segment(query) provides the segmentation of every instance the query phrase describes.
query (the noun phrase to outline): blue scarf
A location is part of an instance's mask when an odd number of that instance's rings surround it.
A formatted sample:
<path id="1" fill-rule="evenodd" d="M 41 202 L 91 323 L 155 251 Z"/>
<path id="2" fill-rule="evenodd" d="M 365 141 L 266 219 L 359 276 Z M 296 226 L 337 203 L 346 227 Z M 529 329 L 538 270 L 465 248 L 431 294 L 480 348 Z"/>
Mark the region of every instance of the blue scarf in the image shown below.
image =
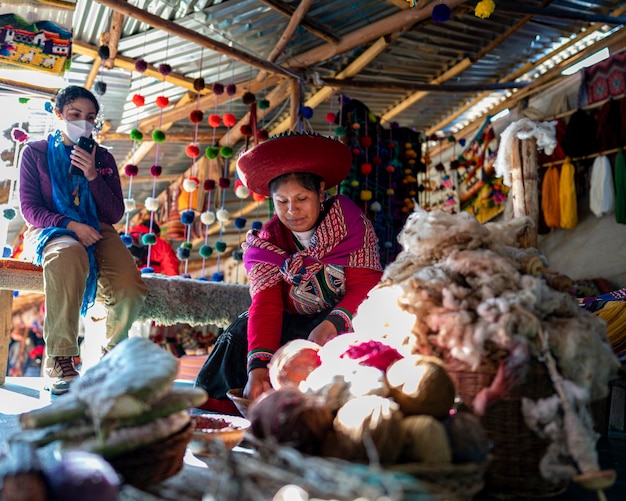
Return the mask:
<path id="1" fill-rule="evenodd" d="M 48 137 L 47 160 L 51 182 L 53 202 L 54 207 L 57 212 L 75 221 L 87 224 L 100 231 L 96 205 L 89 189 L 87 178 L 80 176 L 69 176 L 70 162 L 69 154 L 62 141 L 61 133 L 57 130 L 54 135 Z M 86 247 L 89 261 L 89 273 L 86 283 L 80 315 L 85 316 L 88 309 L 94 304 L 97 290 L 97 279 L 98 269 L 95 257 L 95 246 Z M 67 228 L 53 227 L 48 227 L 43 229 L 38 238 L 35 264 L 41 265 L 44 248 L 51 239 L 62 236 L 68 235 L 78 239 L 75 233 Z M 79 206 L 75 205 L 75 189 L 79 196 Z"/>

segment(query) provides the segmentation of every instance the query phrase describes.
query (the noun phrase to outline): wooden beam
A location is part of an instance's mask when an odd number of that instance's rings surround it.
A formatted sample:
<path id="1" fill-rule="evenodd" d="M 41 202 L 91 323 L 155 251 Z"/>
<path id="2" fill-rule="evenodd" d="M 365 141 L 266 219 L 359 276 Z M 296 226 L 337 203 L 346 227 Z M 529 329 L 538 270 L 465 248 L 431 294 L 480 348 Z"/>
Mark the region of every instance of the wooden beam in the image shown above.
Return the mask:
<path id="1" fill-rule="evenodd" d="M 117 56 L 119 40 L 120 40 L 124 21 L 124 14 L 113 10 L 111 18 L 108 35 L 107 45 L 109 49 L 109 58 L 105 59 L 104 65 L 107 69 L 111 69 L 114 67 L 115 59 Z"/>
<path id="2" fill-rule="evenodd" d="M 130 4 L 124 0 L 96 0 L 96 2 L 108 7 L 115 11 L 125 15 L 130 16 L 153 27 L 187 40 L 200 46 L 222 54 L 261 70 L 265 70 L 273 74 L 280 74 L 294 78 L 299 78 L 299 75 L 293 71 L 261 59 L 246 52 L 211 39 L 192 30 L 138 8 Z"/>
<path id="3" fill-rule="evenodd" d="M 320 38 L 330 43 L 334 44 L 339 42 L 340 38 L 329 31 L 322 25 L 312 20 L 301 16 L 303 17 L 300 23 L 303 28 Z M 293 18 L 294 14 L 296 13 L 297 9 L 286 3 L 279 0 L 260 0 L 261 2 L 280 13 L 289 18 Z"/>
<path id="4" fill-rule="evenodd" d="M 527 86 L 529 82 L 486 83 L 484 84 L 469 84 L 465 85 L 459 84 L 419 84 L 384 82 L 377 82 L 357 80 L 344 80 L 333 78 L 323 78 L 323 83 L 329 87 L 359 90 L 420 91 L 451 93 L 473 92 L 485 90 L 493 91 L 498 90 L 516 89 Z"/>

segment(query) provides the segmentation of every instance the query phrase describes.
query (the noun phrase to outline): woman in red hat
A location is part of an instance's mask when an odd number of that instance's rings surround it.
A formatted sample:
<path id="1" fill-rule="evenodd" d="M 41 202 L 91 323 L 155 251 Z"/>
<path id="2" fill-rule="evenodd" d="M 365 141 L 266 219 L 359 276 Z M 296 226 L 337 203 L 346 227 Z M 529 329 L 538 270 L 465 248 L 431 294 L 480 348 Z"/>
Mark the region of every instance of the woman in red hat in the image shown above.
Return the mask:
<path id="1" fill-rule="evenodd" d="M 338 335 L 352 331 L 351 320 L 360 304 L 382 276 L 378 242 L 373 226 L 354 202 L 341 195 L 326 197 L 326 190 L 339 184 L 349 173 L 353 159 L 349 148 L 339 141 L 312 133 L 290 134 L 273 137 L 244 153 L 237 162 L 238 173 L 243 183 L 253 192 L 271 197 L 276 213 L 260 230 L 250 230 L 243 246 L 245 267 L 249 278 L 252 306 L 220 335 L 212 352 L 197 376 L 196 385 L 208 391 L 209 399 L 202 407 L 209 410 L 236 414 L 237 410 L 225 394 L 230 389 L 244 387 L 244 396 L 253 400 L 271 387 L 267 365 L 278 348 L 289 341 L 300 338 L 308 339 L 322 345 Z"/>

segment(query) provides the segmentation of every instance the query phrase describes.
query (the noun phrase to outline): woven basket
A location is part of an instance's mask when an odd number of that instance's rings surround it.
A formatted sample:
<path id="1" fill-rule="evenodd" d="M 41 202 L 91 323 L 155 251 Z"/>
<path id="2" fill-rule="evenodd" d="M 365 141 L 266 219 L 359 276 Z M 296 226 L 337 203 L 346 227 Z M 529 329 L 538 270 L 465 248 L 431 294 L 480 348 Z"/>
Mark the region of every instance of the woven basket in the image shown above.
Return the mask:
<path id="1" fill-rule="evenodd" d="M 158 483 L 177 474 L 183 468 L 183 457 L 193 432 L 190 423 L 180 431 L 159 442 L 138 449 L 129 453 L 106 459 L 123 478 L 124 482 L 139 488 Z"/>
<path id="2" fill-rule="evenodd" d="M 390 466 L 391 470 L 409 474 L 428 484 L 430 492 L 439 496 L 447 501 L 469 501 L 485 487 L 485 475 L 489 460 L 479 464 L 475 463 L 453 464 L 431 463 L 409 463 Z"/>
<path id="3" fill-rule="evenodd" d="M 542 497 L 554 496 L 564 491 L 568 482 L 553 483 L 543 478 L 539 469 L 539 464 L 547 449 L 549 441 L 541 438 L 526 426 L 521 409 L 521 398 L 526 397 L 534 400 L 549 397 L 555 393 L 546 368 L 542 363 L 532 357 L 526 380 L 488 408 L 481 421 L 493 446 L 490 463 L 485 475 L 485 492 L 495 496 Z M 475 370 L 457 360 L 449 358 L 445 360 L 447 369 L 457 386 L 457 395 L 470 407 L 478 391 L 490 386 L 498 368 L 498 362 L 485 361 Z"/>

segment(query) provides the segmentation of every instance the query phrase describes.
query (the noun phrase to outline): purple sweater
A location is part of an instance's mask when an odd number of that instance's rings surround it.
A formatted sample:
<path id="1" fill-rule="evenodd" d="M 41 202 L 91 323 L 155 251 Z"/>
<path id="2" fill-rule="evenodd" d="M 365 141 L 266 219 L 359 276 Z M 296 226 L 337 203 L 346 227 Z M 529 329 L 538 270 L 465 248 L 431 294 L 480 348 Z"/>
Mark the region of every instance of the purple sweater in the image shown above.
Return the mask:
<path id="1" fill-rule="evenodd" d="M 24 150 L 20 164 L 20 192 L 21 212 L 27 223 L 36 228 L 57 227 L 66 227 L 70 221 L 67 217 L 55 212 L 52 195 L 52 189 L 47 160 L 47 140 L 41 140 L 29 144 Z M 119 174 L 116 163 L 112 155 L 104 148 L 97 146 L 96 159 L 96 168 L 98 175 L 94 180 L 89 182 L 89 188 L 95 202 L 99 221 L 112 225 L 120 221 L 124 213 L 124 202 Z"/>

